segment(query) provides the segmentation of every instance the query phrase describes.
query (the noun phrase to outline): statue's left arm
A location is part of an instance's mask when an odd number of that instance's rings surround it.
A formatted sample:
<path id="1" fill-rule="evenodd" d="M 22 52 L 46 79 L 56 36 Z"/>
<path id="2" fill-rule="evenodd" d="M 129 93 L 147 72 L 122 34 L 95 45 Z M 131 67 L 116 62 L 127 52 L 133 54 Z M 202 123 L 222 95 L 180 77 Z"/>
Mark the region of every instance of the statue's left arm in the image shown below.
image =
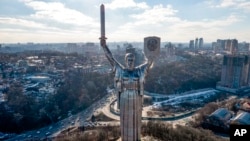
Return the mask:
<path id="1" fill-rule="evenodd" d="M 151 68 L 153 64 L 153 60 L 149 60 L 146 58 L 144 59 L 146 59 L 145 63 L 144 63 L 137 67 L 140 71 L 140 81 L 139 79 L 140 86 L 140 90 L 139 92 L 142 97 L 144 94 L 144 88 L 145 78 L 148 73 L 150 68 Z"/>
<path id="2" fill-rule="evenodd" d="M 143 74 L 144 72 L 144 77 L 148 74 L 149 70 L 153 65 L 153 62 L 155 62 L 151 59 L 149 59 L 145 58 L 145 62 L 139 66 L 138 66 L 141 70 Z"/>

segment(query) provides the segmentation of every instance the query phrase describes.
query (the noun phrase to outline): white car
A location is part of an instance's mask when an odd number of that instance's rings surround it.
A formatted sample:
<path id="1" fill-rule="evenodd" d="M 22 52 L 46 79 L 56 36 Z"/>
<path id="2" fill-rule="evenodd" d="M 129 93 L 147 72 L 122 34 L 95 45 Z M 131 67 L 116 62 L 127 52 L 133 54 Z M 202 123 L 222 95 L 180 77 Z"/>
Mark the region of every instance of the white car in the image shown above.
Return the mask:
<path id="1" fill-rule="evenodd" d="M 47 132 L 46 135 L 47 136 L 51 134 L 50 132 Z"/>

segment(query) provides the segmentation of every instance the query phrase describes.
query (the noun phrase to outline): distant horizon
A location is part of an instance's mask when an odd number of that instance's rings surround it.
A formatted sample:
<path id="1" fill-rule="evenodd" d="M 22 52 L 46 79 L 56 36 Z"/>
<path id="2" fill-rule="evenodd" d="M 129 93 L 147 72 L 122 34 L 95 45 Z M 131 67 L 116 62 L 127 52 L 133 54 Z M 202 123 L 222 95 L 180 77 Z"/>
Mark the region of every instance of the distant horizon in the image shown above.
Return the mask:
<path id="1" fill-rule="evenodd" d="M 122 41 L 135 42 L 142 42 L 144 37 L 151 36 L 156 36 L 160 37 L 162 41 L 171 42 L 188 42 L 193 39 L 198 38 L 203 38 L 205 42 L 213 42 L 217 39 L 237 39 L 241 42 L 250 42 L 250 15 L 250 2 L 246 0 L 209 0 L 203 1 L 197 0 L 181 1 L 175 0 L 161 1 L 157 0 L 153 1 L 148 0 L 144 1 L 140 0 L 93 0 L 89 1 L 77 0 L 49 0 L 44 1 L 40 0 L 0 0 L 0 43 L 19 43 L 34 42 L 38 43 L 87 42 L 98 42 L 100 35 L 100 6 L 102 3 L 105 5 L 106 29 L 107 42 L 118 42 Z"/>
<path id="2" fill-rule="evenodd" d="M 22 45 L 27 44 L 35 44 L 33 45 L 40 44 L 66 44 L 70 43 L 83 44 L 90 43 L 99 44 L 99 42 L 92 42 L 88 41 L 90 42 L 25 42 L 9 43 L 0 43 L 0 44 L 4 45 L 13 44 L 19 44 L 21 45 L 24 44 Z M 107 42 L 107 44 L 123 43 L 143 43 L 143 41 L 139 42 L 138 40 L 138 42 L 134 41 L 135 42 L 131 41 L 133 42 L 125 41 L 118 41 L 120 42 L 116 41 L 118 42 Z M 161 41 L 161 43 L 168 43 L 170 42 L 174 44 L 179 44 L 177 43 L 185 44 L 189 44 L 189 42 L 177 42 L 165 41 Z M 205 42 L 202 44 L 210 44 L 213 42 Z M 241 43 L 240 41 L 239 43 Z"/>
<path id="3" fill-rule="evenodd" d="M 101 42 L 95 42 L 88 41 L 84 42 L 8 42 L 10 43 L 4 42 L 6 43 L 2 42 L 2 44 L 0 41 L 0 44 L 4 45 L 5 44 L 66 44 L 71 43 L 82 44 L 91 43 L 98 44 Z M 107 40 L 107 44 L 123 43 L 143 43 L 143 41 L 118 41 L 108 42 Z M 189 44 L 190 41 L 184 42 L 180 42 L 176 41 L 178 42 L 165 41 L 161 41 L 161 43 L 170 43 L 168 42 L 175 44 L 181 43 L 182 44 Z M 203 42 L 203 44 L 210 44 L 217 41 L 217 38 L 215 41 L 209 42 Z M 250 42 L 244 41 L 239 41 L 237 38 L 239 44 L 240 43 L 244 43 L 244 42 L 248 43 Z M 220 39 L 222 40 L 226 40 L 226 38 L 224 39 Z"/>

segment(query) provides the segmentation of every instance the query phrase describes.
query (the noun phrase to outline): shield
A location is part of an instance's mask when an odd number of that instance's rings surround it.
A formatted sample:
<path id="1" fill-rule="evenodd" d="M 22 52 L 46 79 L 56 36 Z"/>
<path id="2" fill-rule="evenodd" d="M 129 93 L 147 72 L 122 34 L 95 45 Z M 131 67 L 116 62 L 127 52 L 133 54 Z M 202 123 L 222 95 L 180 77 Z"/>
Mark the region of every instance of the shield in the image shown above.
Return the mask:
<path id="1" fill-rule="evenodd" d="M 153 37 L 145 37 L 144 40 L 144 52 L 146 57 L 150 60 L 154 60 L 159 56 L 160 52 L 160 38 L 155 36 L 151 36 Z"/>

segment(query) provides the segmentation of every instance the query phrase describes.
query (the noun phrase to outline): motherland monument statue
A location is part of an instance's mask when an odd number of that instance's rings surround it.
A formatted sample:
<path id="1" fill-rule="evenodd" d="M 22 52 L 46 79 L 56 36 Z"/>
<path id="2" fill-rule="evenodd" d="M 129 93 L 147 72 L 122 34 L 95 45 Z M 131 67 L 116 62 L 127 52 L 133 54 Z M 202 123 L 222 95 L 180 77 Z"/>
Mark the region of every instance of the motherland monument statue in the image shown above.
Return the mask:
<path id="1" fill-rule="evenodd" d="M 100 43 L 108 60 L 113 68 L 113 72 L 115 73 L 114 79 L 115 91 L 117 94 L 117 99 L 120 110 L 120 116 L 121 138 L 122 141 L 139 141 L 141 132 L 142 103 L 143 99 L 144 89 L 145 77 L 148 73 L 149 70 L 152 66 L 155 59 L 159 56 L 160 48 L 160 37 L 150 37 L 144 38 L 144 52 L 146 57 L 144 63 L 138 66 L 135 66 L 135 54 L 129 53 L 125 54 L 125 62 L 126 66 L 124 66 L 117 61 L 113 56 L 111 52 L 106 44 L 105 29 L 105 14 L 104 7 L 103 3 L 100 7 L 101 21 L 101 32 Z"/>

